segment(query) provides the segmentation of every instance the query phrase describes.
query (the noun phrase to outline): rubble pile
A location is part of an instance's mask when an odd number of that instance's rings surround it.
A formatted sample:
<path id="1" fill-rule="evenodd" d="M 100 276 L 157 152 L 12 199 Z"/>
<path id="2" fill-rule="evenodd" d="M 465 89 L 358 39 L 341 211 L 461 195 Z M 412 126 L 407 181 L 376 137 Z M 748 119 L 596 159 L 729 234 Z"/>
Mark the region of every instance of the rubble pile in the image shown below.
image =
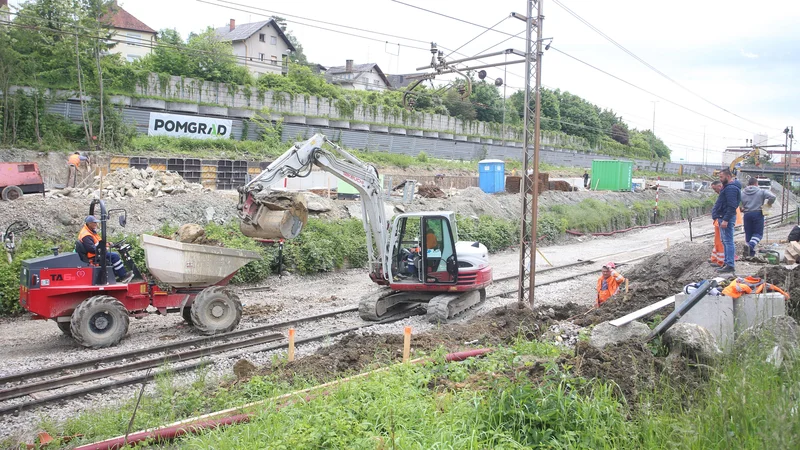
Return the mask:
<path id="1" fill-rule="evenodd" d="M 98 176 L 94 177 L 93 186 L 82 188 L 67 188 L 53 193 L 53 197 L 74 196 L 81 196 L 98 198 L 113 199 L 119 200 L 128 197 L 132 198 L 139 197 L 152 198 L 189 192 L 200 192 L 204 190 L 202 184 L 186 182 L 177 172 L 167 171 L 156 171 L 149 167 L 145 169 L 128 168 L 115 170 L 102 179 Z"/>

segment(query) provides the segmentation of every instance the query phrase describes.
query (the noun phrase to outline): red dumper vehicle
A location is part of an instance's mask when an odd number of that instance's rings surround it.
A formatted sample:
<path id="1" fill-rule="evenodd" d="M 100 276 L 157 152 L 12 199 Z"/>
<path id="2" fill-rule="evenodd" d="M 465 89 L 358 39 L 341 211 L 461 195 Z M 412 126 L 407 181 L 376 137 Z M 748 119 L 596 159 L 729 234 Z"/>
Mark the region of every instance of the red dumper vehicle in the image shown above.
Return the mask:
<path id="1" fill-rule="evenodd" d="M 36 193 L 40 193 L 45 194 L 44 183 L 39 170 L 38 164 L 34 162 L 0 162 L 0 199 L 8 201 L 20 198 L 23 194 Z"/>
<path id="2" fill-rule="evenodd" d="M 238 298 L 226 285 L 239 269 L 249 262 L 261 258 L 255 252 L 179 242 L 148 235 L 142 236 L 146 262 L 150 275 L 141 273 L 130 256 L 131 245 L 123 241 L 115 243 L 112 248 L 118 251 L 127 269 L 133 271 L 135 277 L 128 283 L 115 282 L 113 270 L 107 259 L 106 242 L 106 226 L 110 213 L 120 213 L 119 224 L 124 227 L 126 220 L 125 209 L 106 210 L 103 200 L 92 200 L 88 214 L 95 216 L 95 207 L 100 206 L 101 240 L 97 246 L 98 255 L 90 261 L 81 242 L 76 240 L 76 252 L 59 254 L 56 248 L 53 255 L 23 261 L 20 279 L 20 305 L 33 314 L 33 319 L 54 320 L 60 329 L 85 347 L 100 348 L 116 345 L 127 333 L 130 317 L 141 318 L 151 314 L 181 313 L 185 320 L 202 334 L 214 334 L 230 331 L 238 325 L 242 312 L 242 306 Z"/>

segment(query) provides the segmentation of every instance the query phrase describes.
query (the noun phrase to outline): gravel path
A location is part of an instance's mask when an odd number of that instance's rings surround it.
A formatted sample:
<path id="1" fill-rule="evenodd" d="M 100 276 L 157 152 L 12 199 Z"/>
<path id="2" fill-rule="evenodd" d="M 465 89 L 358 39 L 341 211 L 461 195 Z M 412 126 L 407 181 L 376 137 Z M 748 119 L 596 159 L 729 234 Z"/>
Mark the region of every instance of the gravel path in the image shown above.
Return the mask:
<path id="1" fill-rule="evenodd" d="M 192 329 L 185 325 L 179 315 L 173 314 L 165 317 L 155 315 L 132 321 L 128 335 L 118 346 L 109 349 L 87 350 L 77 346 L 71 339 L 63 335 L 52 322 L 27 320 L 22 318 L 0 320 L 0 375 L 4 375 L 104 356 L 196 337 Z M 688 228 L 686 222 L 609 237 L 575 239 L 567 244 L 541 248 L 542 252 L 554 266 L 596 258 L 594 263 L 539 274 L 536 279 L 538 283 L 591 271 L 593 273 L 570 280 L 538 287 L 535 291 L 536 304 L 544 306 L 573 302 L 590 307 L 594 301 L 594 285 L 600 266 L 607 260 L 621 262 L 663 249 L 668 244 L 688 240 Z M 293 275 L 272 278 L 257 286 L 237 287 L 245 307 L 240 329 L 355 306 L 362 294 L 375 289 L 364 269 L 356 269 L 304 277 Z M 81 412 L 127 400 L 140 388 L 132 386 L 26 411 L 16 416 L 0 416 L 0 438 L 31 440 L 42 420 L 60 422 Z M 231 376 L 233 364 L 242 356 L 257 365 L 271 364 L 276 351 L 261 352 L 255 347 L 209 358 L 210 364 L 207 381 Z M 355 312 L 296 326 L 298 339 L 323 333 L 362 322 Z M 495 278 L 516 274 L 518 265 L 518 251 L 511 250 L 491 256 Z M 411 326 L 416 334 L 433 328 L 422 315 L 398 322 L 372 327 L 368 332 L 401 333 L 404 326 Z M 516 301 L 516 295 L 490 297 L 483 305 L 461 317 L 462 321 L 497 307 Z M 487 291 L 488 296 L 515 290 L 517 281 L 513 280 L 493 284 Z M 319 347 L 331 341 L 298 346 L 297 357 L 312 355 Z M 195 381 L 196 373 L 175 374 L 174 383 L 179 386 Z M 695 234 L 710 231 L 710 224 L 695 224 Z M 536 265 L 541 269 L 549 266 L 540 256 Z"/>

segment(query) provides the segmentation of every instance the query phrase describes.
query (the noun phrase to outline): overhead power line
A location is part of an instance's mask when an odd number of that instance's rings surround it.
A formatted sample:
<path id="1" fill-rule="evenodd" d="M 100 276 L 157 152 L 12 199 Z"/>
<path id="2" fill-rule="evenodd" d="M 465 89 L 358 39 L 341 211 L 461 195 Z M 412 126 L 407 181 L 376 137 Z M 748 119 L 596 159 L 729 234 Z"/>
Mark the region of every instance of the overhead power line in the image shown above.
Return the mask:
<path id="1" fill-rule="evenodd" d="M 717 104 L 684 86 L 666 74 L 638 56 L 607 35 L 587 20 L 583 18 L 568 7 L 558 0 L 551 0 L 557 5 L 605 39 L 627 54 L 635 59 L 654 72 L 686 91 L 709 104 L 721 110 L 738 118 L 759 126 L 770 128 L 773 127 L 750 120 L 735 113 Z"/>
<path id="2" fill-rule="evenodd" d="M 551 45 L 551 49 L 565 56 L 617 80 L 646 93 L 685 110 L 723 125 L 749 133 L 754 134 L 753 132 L 722 121 L 675 102 L 667 98 L 654 93 L 635 84 L 610 73 L 565 52 Z"/>

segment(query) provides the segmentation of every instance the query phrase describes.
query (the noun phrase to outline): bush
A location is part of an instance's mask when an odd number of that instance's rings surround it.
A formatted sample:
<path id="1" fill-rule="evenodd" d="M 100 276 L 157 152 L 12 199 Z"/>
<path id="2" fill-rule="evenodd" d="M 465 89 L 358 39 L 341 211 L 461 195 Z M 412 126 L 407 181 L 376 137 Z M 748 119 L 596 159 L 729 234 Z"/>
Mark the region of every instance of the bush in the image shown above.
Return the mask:
<path id="1" fill-rule="evenodd" d="M 466 241 L 477 241 L 485 245 L 490 252 L 495 252 L 503 250 L 519 243 L 519 227 L 517 222 L 486 215 L 483 215 L 476 219 L 464 216 L 457 215 L 457 223 L 459 240 Z"/>
<path id="2" fill-rule="evenodd" d="M 22 312 L 23 310 L 19 303 L 20 275 L 23 260 L 34 258 L 51 254 L 51 248 L 57 244 L 50 240 L 41 238 L 34 233 L 29 232 L 23 235 L 17 247 L 12 262 L 9 264 L 4 253 L 0 259 L 0 315 L 8 315 Z M 70 250 L 71 244 L 63 243 L 58 247 L 63 251 Z"/>

